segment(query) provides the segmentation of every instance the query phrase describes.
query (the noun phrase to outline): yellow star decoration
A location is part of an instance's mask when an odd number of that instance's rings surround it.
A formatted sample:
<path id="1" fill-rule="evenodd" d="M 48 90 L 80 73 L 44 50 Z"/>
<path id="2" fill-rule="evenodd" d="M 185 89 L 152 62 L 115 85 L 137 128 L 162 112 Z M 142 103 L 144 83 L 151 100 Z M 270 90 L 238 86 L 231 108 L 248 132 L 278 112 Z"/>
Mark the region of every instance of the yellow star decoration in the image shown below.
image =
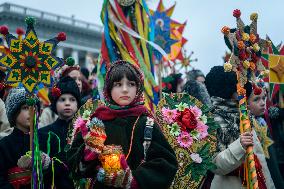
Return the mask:
<path id="1" fill-rule="evenodd" d="M 274 72 L 277 76 L 278 80 L 274 78 L 270 78 L 271 82 L 281 82 L 282 79 L 284 74 L 284 62 L 283 58 L 284 58 L 283 56 L 276 55 L 276 56 L 271 55 L 271 57 L 269 57 L 269 60 L 270 64 L 274 64 L 276 66 L 271 65 L 270 70 Z"/>
<path id="2" fill-rule="evenodd" d="M 270 146 L 275 142 L 272 139 L 267 136 L 267 128 L 268 128 L 266 124 L 266 126 L 262 126 L 259 124 L 258 123 L 256 119 L 253 119 L 254 128 L 256 132 L 258 138 L 262 146 L 265 157 L 269 159 L 270 158 L 268 150 L 269 146 Z"/>

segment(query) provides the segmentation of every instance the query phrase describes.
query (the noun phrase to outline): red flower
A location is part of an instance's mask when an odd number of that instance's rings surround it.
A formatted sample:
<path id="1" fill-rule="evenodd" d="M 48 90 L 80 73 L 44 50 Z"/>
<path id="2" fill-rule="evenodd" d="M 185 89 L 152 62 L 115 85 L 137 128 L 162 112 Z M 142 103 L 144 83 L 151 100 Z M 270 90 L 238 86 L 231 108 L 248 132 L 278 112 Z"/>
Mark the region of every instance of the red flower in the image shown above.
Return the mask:
<path id="1" fill-rule="evenodd" d="M 239 9 L 235 9 L 233 12 L 233 16 L 237 18 L 239 18 L 241 15 L 241 11 Z"/>
<path id="2" fill-rule="evenodd" d="M 58 98 L 61 94 L 61 92 L 59 88 L 55 87 L 53 87 L 51 91 L 51 95 L 56 98 Z"/>
<path id="3" fill-rule="evenodd" d="M 197 125 L 197 121 L 194 114 L 187 108 L 185 108 L 185 109 L 181 114 L 178 121 L 177 121 L 180 126 L 181 126 L 181 130 L 185 130 L 187 129 L 191 130 L 195 129 Z"/>

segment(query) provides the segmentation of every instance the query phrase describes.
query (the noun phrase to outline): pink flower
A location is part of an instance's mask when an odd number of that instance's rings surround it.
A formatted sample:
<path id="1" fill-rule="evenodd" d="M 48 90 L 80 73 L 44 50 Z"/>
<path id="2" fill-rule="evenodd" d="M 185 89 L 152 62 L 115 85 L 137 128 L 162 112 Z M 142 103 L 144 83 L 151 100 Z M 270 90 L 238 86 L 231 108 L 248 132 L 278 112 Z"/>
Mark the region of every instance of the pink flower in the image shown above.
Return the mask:
<path id="1" fill-rule="evenodd" d="M 162 109 L 162 113 L 164 116 L 165 121 L 169 124 L 173 123 L 177 117 L 178 115 L 178 113 L 176 109 L 171 110 L 167 108 L 163 107 Z"/>
<path id="2" fill-rule="evenodd" d="M 79 130 L 80 129 L 82 133 L 82 135 L 86 135 L 88 131 L 88 129 L 86 125 L 87 124 L 87 120 L 85 120 L 81 117 L 80 117 L 75 121 L 74 125 L 74 129 L 77 130 Z"/>
<path id="3" fill-rule="evenodd" d="M 207 137 L 208 136 L 208 132 L 207 131 L 205 132 L 200 133 L 200 139 L 203 139 Z"/>
<path id="4" fill-rule="evenodd" d="M 193 162 L 197 163 L 201 163 L 202 161 L 202 159 L 199 154 L 195 153 L 192 153 L 190 156 L 193 161 Z"/>
<path id="5" fill-rule="evenodd" d="M 187 148 L 191 146 L 193 142 L 193 141 L 192 137 L 188 134 L 190 133 L 184 132 L 182 132 L 178 138 L 177 137 L 178 143 L 179 143 L 181 147 Z"/>
<path id="6" fill-rule="evenodd" d="M 190 109 L 190 111 L 194 114 L 196 118 L 200 118 L 202 114 L 202 111 L 196 106 L 191 106 Z"/>
<path id="7" fill-rule="evenodd" d="M 202 122 L 198 121 L 196 129 L 199 133 L 200 134 L 199 138 L 202 139 L 203 139 L 208 136 L 208 132 L 207 129 L 208 131 L 208 126 L 206 125 Z"/>

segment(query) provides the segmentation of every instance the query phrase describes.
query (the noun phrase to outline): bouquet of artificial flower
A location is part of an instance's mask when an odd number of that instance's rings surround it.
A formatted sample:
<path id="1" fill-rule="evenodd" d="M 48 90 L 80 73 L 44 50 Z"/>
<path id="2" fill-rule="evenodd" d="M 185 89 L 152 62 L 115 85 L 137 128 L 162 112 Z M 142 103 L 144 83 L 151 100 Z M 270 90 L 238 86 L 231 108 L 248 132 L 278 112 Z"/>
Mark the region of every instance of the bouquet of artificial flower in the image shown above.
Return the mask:
<path id="1" fill-rule="evenodd" d="M 216 150 L 216 130 L 218 126 L 214 121 L 213 115 L 209 112 L 209 108 L 193 97 L 186 94 L 164 94 L 164 98 L 159 102 L 157 112 L 157 119 L 165 136 L 174 150 L 179 164 L 179 169 L 173 182 L 171 188 L 198 188 L 205 176 L 206 176 L 207 170 L 214 168 L 216 166 L 212 163 L 212 159 Z"/>

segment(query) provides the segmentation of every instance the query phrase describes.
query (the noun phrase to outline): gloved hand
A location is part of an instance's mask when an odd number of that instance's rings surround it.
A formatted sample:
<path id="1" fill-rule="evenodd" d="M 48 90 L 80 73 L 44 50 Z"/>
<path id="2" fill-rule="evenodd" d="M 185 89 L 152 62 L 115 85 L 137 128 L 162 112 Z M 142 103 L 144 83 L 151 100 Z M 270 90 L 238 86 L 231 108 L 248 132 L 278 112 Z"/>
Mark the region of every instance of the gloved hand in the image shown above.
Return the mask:
<path id="1" fill-rule="evenodd" d="M 88 123 L 79 125 L 81 126 L 81 131 L 85 144 L 84 155 L 84 159 L 85 161 L 89 161 L 93 160 L 98 157 L 99 153 L 100 155 L 102 151 L 104 146 L 104 143 L 106 139 L 106 135 L 104 126 L 103 122 L 95 117 Z"/>
<path id="2" fill-rule="evenodd" d="M 25 169 L 30 169 L 31 171 L 32 167 L 32 162 L 31 151 L 28 152 L 28 153 L 24 155 L 19 158 L 17 163 L 18 167 Z M 45 153 L 43 152 L 41 152 L 41 159 L 42 165 L 44 170 L 47 169 L 51 161 L 50 157 Z"/>
<path id="3" fill-rule="evenodd" d="M 100 179 L 98 177 L 102 178 L 102 175 L 99 173 L 104 173 L 104 184 L 107 186 L 111 186 L 119 188 L 131 189 L 138 188 L 137 185 L 136 181 L 132 175 L 132 172 L 127 163 L 124 155 L 121 155 L 120 158 L 121 169 L 115 172 L 106 172 L 101 168 L 97 176 L 98 180 Z"/>

